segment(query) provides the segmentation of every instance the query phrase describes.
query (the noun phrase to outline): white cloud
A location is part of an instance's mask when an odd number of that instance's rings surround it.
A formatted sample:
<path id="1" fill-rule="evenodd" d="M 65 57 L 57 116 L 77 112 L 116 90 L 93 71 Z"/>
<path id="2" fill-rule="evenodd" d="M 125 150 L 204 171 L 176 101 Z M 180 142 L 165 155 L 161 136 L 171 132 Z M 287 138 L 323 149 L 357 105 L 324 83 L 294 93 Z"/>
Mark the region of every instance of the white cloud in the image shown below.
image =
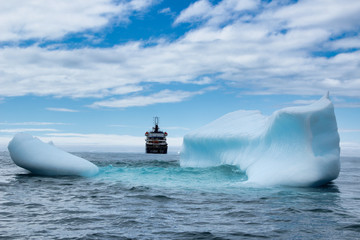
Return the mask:
<path id="1" fill-rule="evenodd" d="M 220 2 L 214 6 L 207 0 L 199 0 L 191 5 L 180 13 L 180 14 L 176 19 L 174 23 L 176 25 L 182 23 L 190 22 L 190 23 L 208 20 L 207 24 L 212 25 L 217 25 L 229 20 L 238 18 L 240 13 L 243 11 L 256 9 L 259 3 L 259 0 L 224 0 Z"/>
<path id="2" fill-rule="evenodd" d="M 360 102 L 350 102 L 346 103 L 336 103 L 334 104 L 336 108 L 360 108 Z"/>
<path id="3" fill-rule="evenodd" d="M 65 108 L 54 108 L 48 107 L 50 108 L 46 108 L 46 110 L 50 111 L 65 112 L 78 112 L 78 110 L 76 110 Z"/>
<path id="4" fill-rule="evenodd" d="M 171 9 L 169 7 L 159 10 L 159 13 L 166 14 L 171 14 Z"/>
<path id="5" fill-rule="evenodd" d="M 47 135 L 39 138 L 45 142 L 49 142 L 52 141 L 55 145 L 74 151 L 86 150 L 87 151 L 111 151 L 124 152 L 139 151 L 143 152 L 145 148 L 145 144 L 144 137 L 133 136 L 127 135 L 103 134 L 90 134 L 68 133 L 52 133 Z M 178 151 L 182 144 L 182 138 L 173 138 L 169 137 L 167 141 L 169 145 L 169 151 Z"/>
<path id="6" fill-rule="evenodd" d="M 160 103 L 171 103 L 184 101 L 184 100 L 196 95 L 202 94 L 206 91 L 189 92 L 183 91 L 178 91 L 164 90 L 157 93 L 146 96 L 137 96 L 120 99 L 114 99 L 96 102 L 88 107 L 97 107 L 120 108 L 125 108 L 130 107 L 145 106 Z"/>
<path id="7" fill-rule="evenodd" d="M 277 9 L 273 12 L 268 12 L 269 18 L 281 21 L 289 28 L 320 28 L 336 33 L 345 30 L 353 30 L 358 28 L 358 22 L 360 22 L 360 17 L 359 13 L 360 9 L 360 2 L 356 0 L 345 0 L 341 1 L 335 0 L 305 0 Z"/>
<path id="8" fill-rule="evenodd" d="M 201 85 L 205 85 L 213 83 L 213 81 L 210 77 L 204 76 L 206 77 L 202 77 L 200 80 L 196 81 L 191 82 L 194 84 Z"/>
<path id="9" fill-rule="evenodd" d="M 116 1 L 108 0 L 64 0 L 55 2 L 44 0 L 31 1 L 23 0 L 14 0 L 12 1 L 0 1 L 0 41 L 12 41 L 32 39 L 56 39 L 61 38 L 69 33 L 79 32 L 90 29 L 94 30 L 104 26 L 114 19 L 117 21 L 127 21 L 130 14 L 135 11 L 140 11 L 144 10 L 154 2 L 150 0 L 134 0 L 122 1 L 117 4 Z"/>
<path id="10" fill-rule="evenodd" d="M 110 95 L 118 95 L 141 91 L 143 87 L 135 85 L 143 79 L 133 80 L 138 69 L 136 65 L 130 65 L 125 62 L 124 66 L 118 64 L 124 61 L 132 52 L 139 51 L 138 44 L 129 44 L 129 45 L 118 47 L 111 49 L 86 49 L 68 50 L 51 50 L 37 47 L 19 48 L 4 48 L 0 49 L 0 64 L 4 64 L 4 68 L 0 72 L 2 86 L 0 89 L 0 96 L 20 96 L 29 94 L 33 94 L 42 96 L 47 95 L 52 95 L 60 97 L 102 97 Z"/>
<path id="11" fill-rule="evenodd" d="M 0 151 L 4 151 L 7 150 L 8 143 L 9 143 L 12 138 L 13 137 L 9 135 L 5 136 L 0 135 Z"/>
<path id="12" fill-rule="evenodd" d="M 11 133 L 28 132 L 56 132 L 59 130 L 55 129 L 51 129 L 37 128 L 19 128 L 15 129 L 0 129 L 0 133 Z"/>
<path id="13" fill-rule="evenodd" d="M 190 128 L 178 126 L 164 126 L 164 129 L 171 130 L 182 130 L 189 131 L 190 129 Z"/>
<path id="14" fill-rule="evenodd" d="M 42 136 L 36 136 L 41 140 L 45 142 L 52 142 L 58 147 L 62 148 L 67 151 L 88 151 L 121 152 L 145 152 L 145 144 L 144 137 L 126 135 L 104 134 L 90 134 L 68 133 L 49 133 Z M 169 145 L 169 152 L 176 152 L 180 151 L 182 143 L 182 137 L 168 137 L 167 141 Z M 0 136 L 0 151 L 7 149 L 7 145 L 13 136 Z"/>
<path id="15" fill-rule="evenodd" d="M 336 79 L 327 78 L 323 80 L 322 79 L 321 84 L 328 88 L 334 87 L 338 87 L 341 86 L 342 83 L 340 83 L 342 82 Z"/>
<path id="16" fill-rule="evenodd" d="M 0 122 L 0 125 L 19 126 L 18 125 L 30 126 L 34 126 L 51 125 L 67 125 L 66 123 L 52 122 L 16 122 L 12 123 L 6 122 Z"/>
<path id="17" fill-rule="evenodd" d="M 140 137 L 124 135 L 99 134 L 91 134 L 69 133 L 52 133 L 50 134 L 46 134 L 47 137 L 52 139 L 48 139 L 45 137 L 40 137 L 43 139 L 52 140 L 55 144 L 64 145 L 94 145 L 98 144 L 103 145 L 114 145 L 114 143 L 121 145 L 134 145 L 132 146 L 141 145 L 141 147 L 144 143 L 144 137 Z"/>
<path id="18" fill-rule="evenodd" d="M 360 131 L 360 129 L 339 129 L 339 132 L 342 133 L 359 133 Z"/>
<path id="19" fill-rule="evenodd" d="M 360 36 L 355 36 L 357 37 L 351 37 L 343 39 L 340 39 L 330 42 L 329 45 L 331 49 L 343 49 L 360 48 Z"/>
<path id="20" fill-rule="evenodd" d="M 360 143 L 356 142 L 340 142 L 341 152 L 341 156 L 347 156 L 351 157 L 358 156 L 360 155 Z"/>
<path id="21" fill-rule="evenodd" d="M 308 105 L 313 103 L 317 101 L 318 100 L 296 100 L 292 102 L 292 104 L 299 105 Z"/>
<path id="22" fill-rule="evenodd" d="M 359 1 L 347 1 L 343 3 L 339 1 L 303 1 L 285 6 L 262 3 L 258 1 L 222 1 L 213 6 L 207 1 L 203 0 L 195 3 L 181 13 L 175 23 L 187 22 L 196 17 L 205 23 L 193 29 L 177 40 L 170 42 L 163 39 L 153 46 L 145 46 L 143 41 L 133 42 L 108 48 L 52 49 L 35 46 L 27 47 L 4 47 L 0 49 L 0 77 L 1 81 L 0 96 L 21 96 L 31 94 L 43 96 L 69 97 L 73 98 L 90 97 L 102 98 L 92 106 L 138 106 L 140 101 L 145 99 L 155 103 L 167 101 L 172 102 L 181 101 L 188 98 L 187 93 L 181 92 L 178 98 L 166 96 L 166 92 L 159 96 L 157 101 L 152 95 L 140 97 L 149 82 L 165 84 L 177 82 L 185 84 L 210 84 L 222 81 L 229 83 L 233 86 L 248 90 L 248 94 L 286 94 L 322 95 L 325 90 L 330 90 L 333 95 L 358 97 L 360 90 L 360 50 L 345 51 L 333 57 L 316 56 L 316 51 L 322 51 L 324 46 L 340 44 L 342 49 L 354 48 L 356 38 L 352 37 L 336 41 L 330 41 L 336 35 L 353 29 L 357 26 Z M 135 2 L 130 6 L 130 1 L 123 3 L 129 5 L 127 9 L 136 9 L 150 5 L 149 1 Z M 98 4 L 113 4 L 113 1 L 98 0 Z M 128 97 L 130 93 L 136 93 L 136 97 Z M 247 10 L 253 11 L 251 16 L 247 15 Z M 103 100 L 111 97 L 115 100 Z M 74 5 L 81 4 L 74 0 Z M 329 11 L 324 12 L 324 5 Z M 43 35 L 48 35 L 45 28 Z M 99 16 L 96 10 L 93 15 Z M 10 9 L 14 7 L 9 3 Z"/>
<path id="23" fill-rule="evenodd" d="M 209 13 L 212 9 L 212 7 L 208 0 L 200 0 L 192 4 L 186 9 L 182 11 L 175 21 L 174 24 L 178 24 L 184 22 L 197 21 L 202 20 L 208 17 Z"/>

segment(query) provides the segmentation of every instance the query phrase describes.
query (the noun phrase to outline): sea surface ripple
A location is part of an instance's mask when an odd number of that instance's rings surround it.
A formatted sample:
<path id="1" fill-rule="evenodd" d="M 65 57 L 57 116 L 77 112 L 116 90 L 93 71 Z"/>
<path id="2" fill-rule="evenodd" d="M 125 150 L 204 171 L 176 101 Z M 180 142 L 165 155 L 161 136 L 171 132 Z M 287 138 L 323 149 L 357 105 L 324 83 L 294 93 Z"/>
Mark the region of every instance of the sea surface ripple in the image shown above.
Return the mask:
<path id="1" fill-rule="evenodd" d="M 0 152 L 0 239 L 360 239 L 360 158 L 341 158 L 342 168 L 339 178 L 326 186 L 315 188 L 262 187 L 246 185 L 246 175 L 236 167 L 228 165 L 208 168 L 180 168 L 178 154 L 159 155 L 132 153 L 74 153 L 91 161 L 100 167 L 100 172 L 97 176 L 89 178 L 75 177 L 45 177 L 34 175 L 16 166 L 10 158 L 8 152 Z"/>

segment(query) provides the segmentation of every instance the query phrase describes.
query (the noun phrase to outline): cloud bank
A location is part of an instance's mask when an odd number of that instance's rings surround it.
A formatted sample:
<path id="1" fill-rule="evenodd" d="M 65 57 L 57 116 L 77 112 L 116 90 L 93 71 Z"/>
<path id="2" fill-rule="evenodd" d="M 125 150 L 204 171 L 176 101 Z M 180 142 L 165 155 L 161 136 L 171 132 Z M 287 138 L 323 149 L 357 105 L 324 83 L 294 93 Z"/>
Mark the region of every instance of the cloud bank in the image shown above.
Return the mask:
<path id="1" fill-rule="evenodd" d="M 0 3 L 0 29 L 2 33 L 0 40 L 3 44 L 0 50 L 1 80 L 0 97 L 32 95 L 77 98 L 99 98 L 90 107 L 116 107 L 139 106 L 134 103 L 154 97 L 160 97 L 153 104 L 163 102 L 175 102 L 185 100 L 198 92 L 179 92 L 177 97 L 168 97 L 168 90 L 157 91 L 150 96 L 144 96 L 144 86 L 150 86 L 154 83 L 161 84 L 179 83 L 185 85 L 199 84 L 199 79 L 207 79 L 203 84 L 216 84 L 220 82 L 232 88 L 237 88 L 244 94 L 281 94 L 314 95 L 323 94 L 324 89 L 332 91 L 332 95 L 357 97 L 360 90 L 360 46 L 359 42 L 360 2 L 355 0 L 336 1 L 310 0 L 291 2 L 284 1 L 267 3 L 255 0 L 224 0 L 214 5 L 210 1 L 202 0 L 193 3 L 176 17 L 173 23 L 174 28 L 184 24 L 194 24 L 192 28 L 178 39 L 171 41 L 165 38 L 157 39 L 149 46 L 146 41 L 136 41 L 110 47 L 100 47 L 84 46 L 74 49 L 33 44 L 23 47 L 16 44 L 18 40 L 35 39 L 60 39 L 68 34 L 87 30 L 96 31 L 113 21 L 128 22 L 130 14 L 147 10 L 156 2 L 143 0 L 123 1 L 97 0 L 85 1 L 75 0 L 52 4 L 44 0 L 33 3 L 18 0 L 10 3 Z"/>
<path id="2" fill-rule="evenodd" d="M 128 17 L 134 12 L 143 11 L 154 2 L 150 0 L 111 1 L 113 0 L 89 0 L 85 1 L 79 0 L 65 0 L 53 2 L 45 0 L 30 1 L 24 0 L 15 0 L 13 1 L 0 1 L 0 30 L 2 34 L 0 36 L 0 41 L 16 41 L 34 39 L 59 39 L 70 33 L 74 33 L 89 30 L 95 31 L 106 25 L 111 21 L 121 22 L 125 22 L 129 21 Z"/>

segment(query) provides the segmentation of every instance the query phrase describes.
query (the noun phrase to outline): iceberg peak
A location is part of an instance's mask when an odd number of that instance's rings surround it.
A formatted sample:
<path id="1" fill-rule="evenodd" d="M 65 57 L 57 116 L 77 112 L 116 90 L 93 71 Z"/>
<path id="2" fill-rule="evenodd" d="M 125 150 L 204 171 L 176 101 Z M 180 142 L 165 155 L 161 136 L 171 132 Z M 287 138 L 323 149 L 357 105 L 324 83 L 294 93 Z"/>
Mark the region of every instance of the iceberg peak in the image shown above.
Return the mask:
<path id="1" fill-rule="evenodd" d="M 271 116 L 264 116 L 258 111 L 245 111 L 241 110 L 230 113 L 188 134 L 184 137 L 180 163 L 182 166 L 203 167 L 225 164 L 235 165 L 247 173 L 248 181 L 263 185 L 310 186 L 318 186 L 337 178 L 340 170 L 340 155 L 339 138 L 333 105 L 328 93 L 319 100 L 309 105 L 284 108 L 274 112 Z"/>
<path id="2" fill-rule="evenodd" d="M 325 95 L 326 98 L 330 100 L 329 93 L 329 91 L 327 91 L 327 93 Z"/>

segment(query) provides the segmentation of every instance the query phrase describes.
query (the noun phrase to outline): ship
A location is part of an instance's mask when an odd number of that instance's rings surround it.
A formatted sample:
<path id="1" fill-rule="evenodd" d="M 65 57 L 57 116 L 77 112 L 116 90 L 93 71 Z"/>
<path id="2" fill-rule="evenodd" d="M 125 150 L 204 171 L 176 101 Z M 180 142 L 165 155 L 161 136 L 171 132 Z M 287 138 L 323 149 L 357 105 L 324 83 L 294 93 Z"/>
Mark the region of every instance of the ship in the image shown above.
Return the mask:
<path id="1" fill-rule="evenodd" d="M 165 154 L 167 154 L 168 145 L 166 141 L 167 133 L 167 132 L 160 131 L 159 124 L 159 119 L 158 117 L 154 117 L 154 125 L 155 125 L 152 129 L 152 131 L 148 132 L 145 133 L 146 139 L 145 138 L 146 144 L 146 153 Z"/>

